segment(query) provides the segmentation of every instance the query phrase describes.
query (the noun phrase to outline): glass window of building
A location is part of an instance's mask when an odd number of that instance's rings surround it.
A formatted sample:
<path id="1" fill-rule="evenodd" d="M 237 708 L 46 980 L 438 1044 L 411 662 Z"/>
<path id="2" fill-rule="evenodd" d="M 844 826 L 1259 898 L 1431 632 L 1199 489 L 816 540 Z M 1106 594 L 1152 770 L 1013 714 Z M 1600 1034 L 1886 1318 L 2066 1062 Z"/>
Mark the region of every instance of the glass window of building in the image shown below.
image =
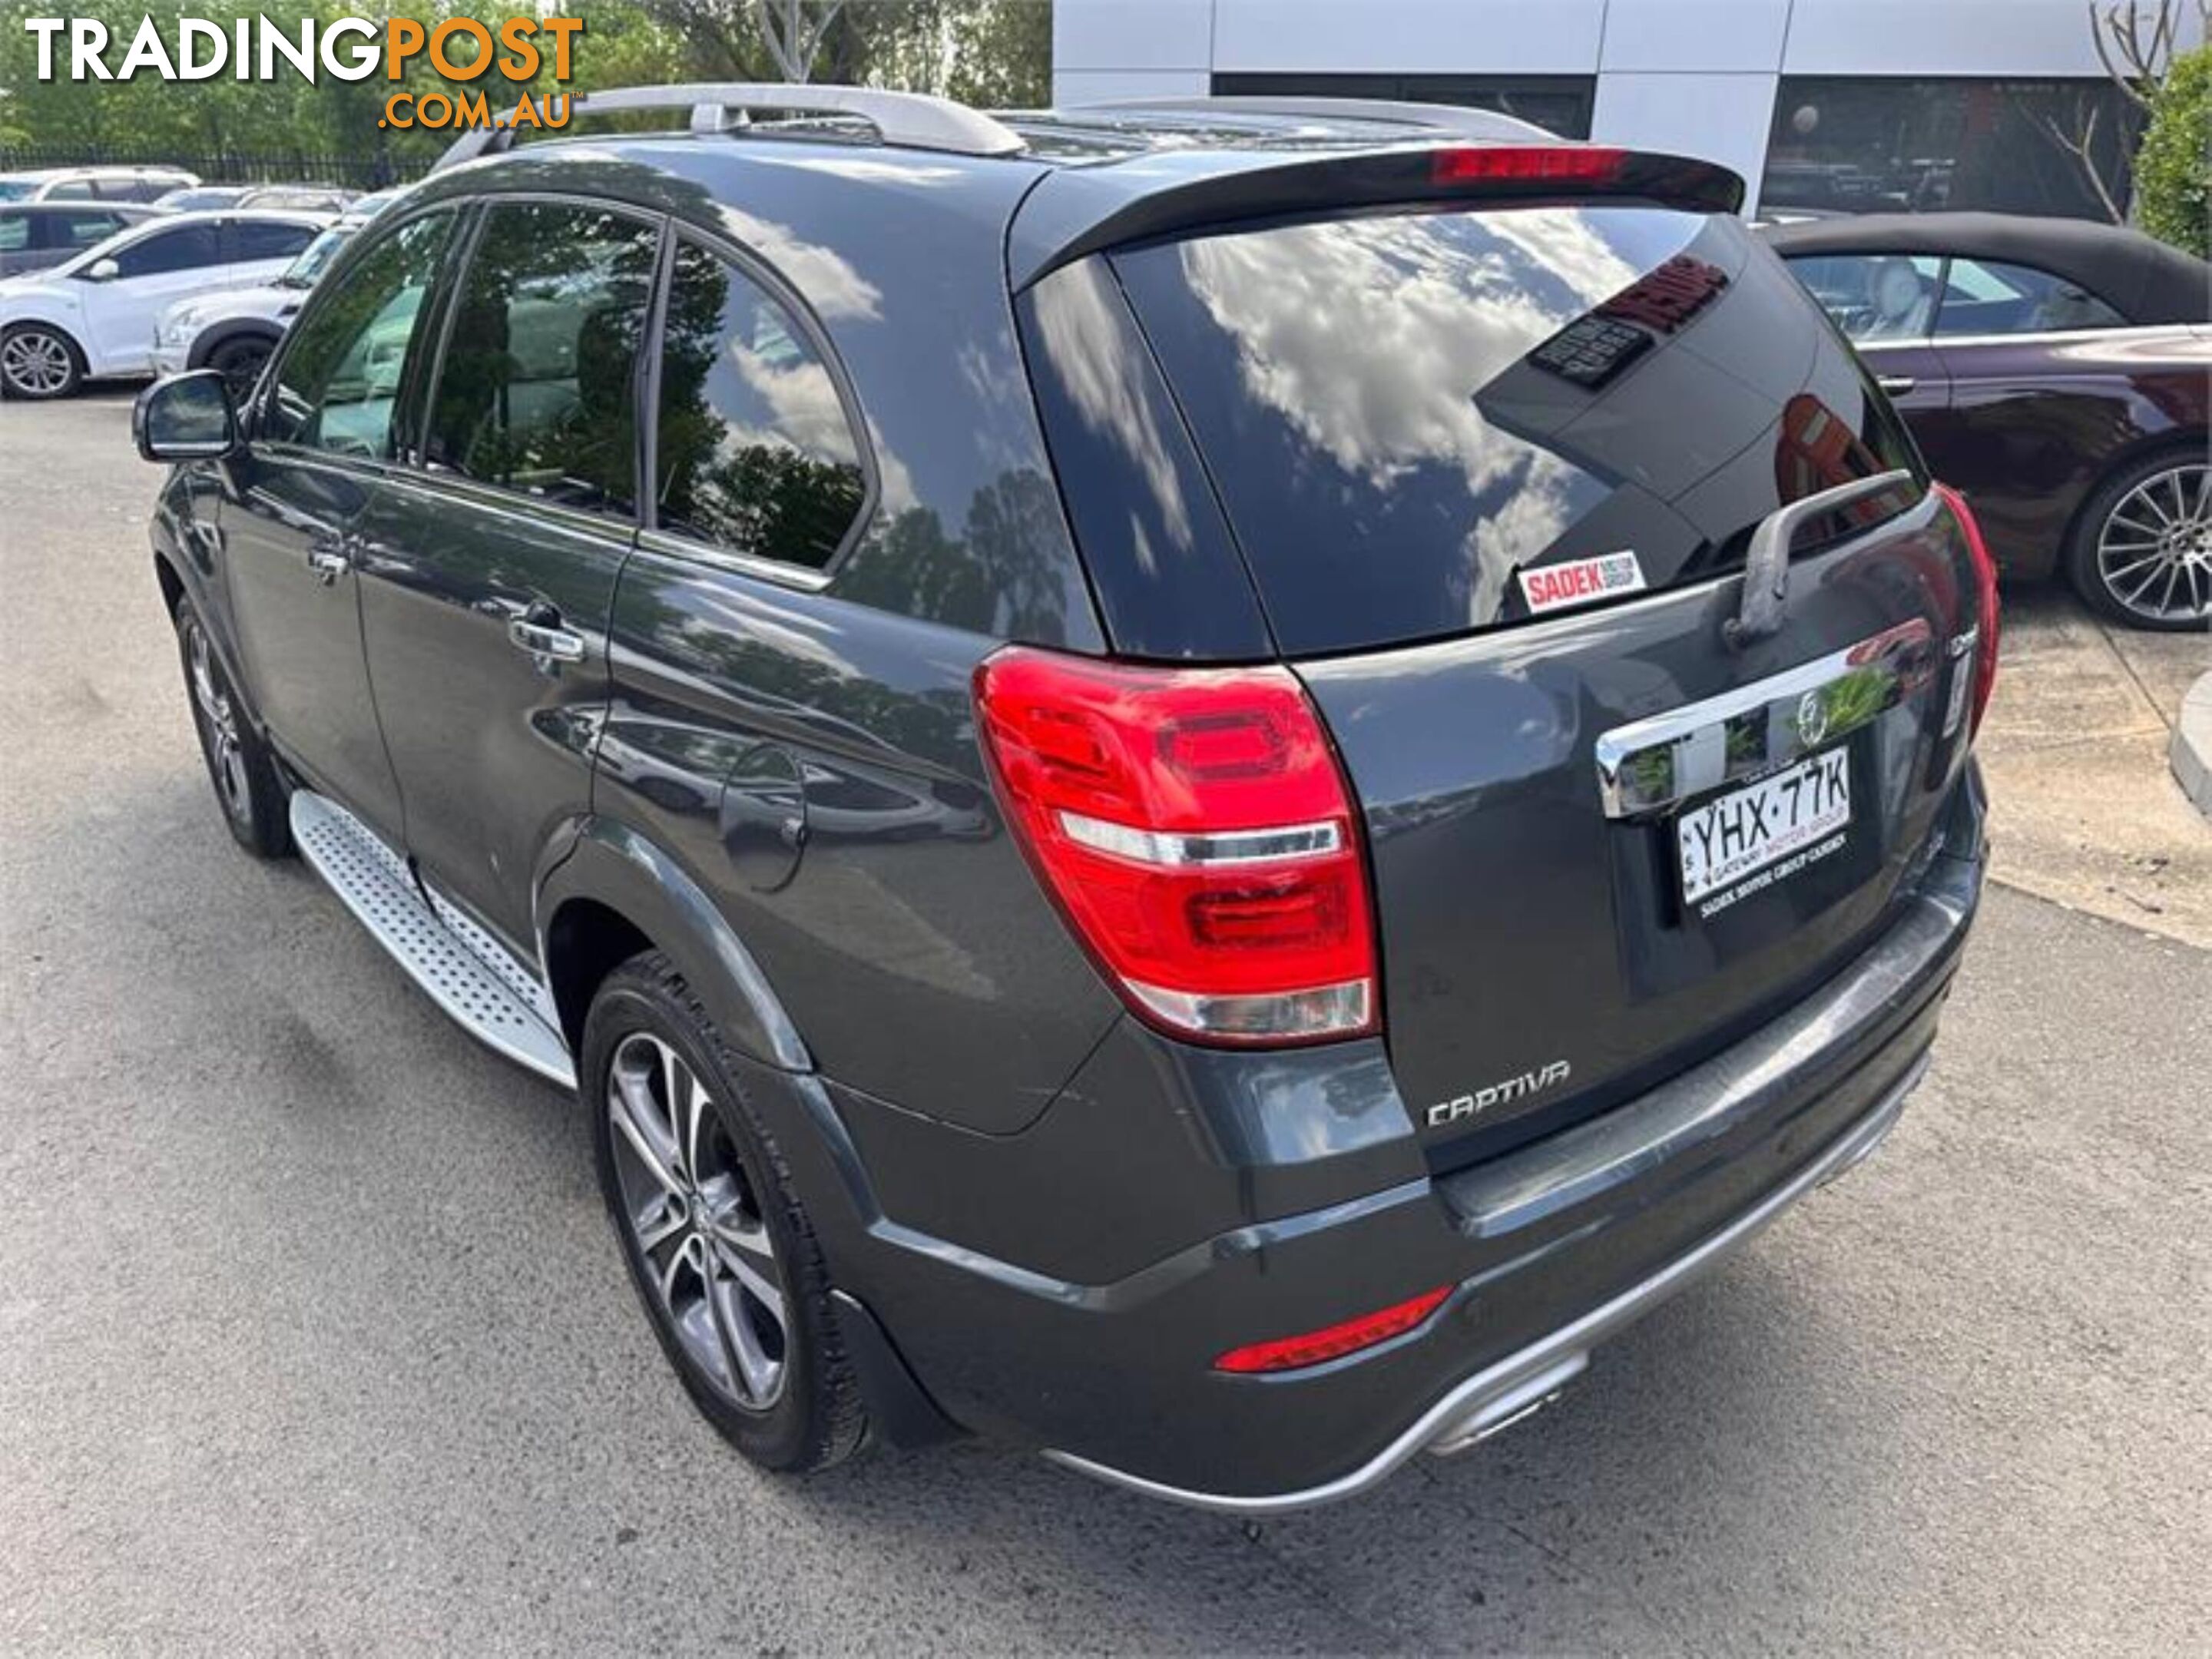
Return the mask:
<path id="1" fill-rule="evenodd" d="M 1794 209 L 1822 212 L 1975 210 L 2110 220 L 2105 200 L 2126 201 L 2130 161 L 2141 133 L 2141 114 L 2118 88 L 2103 80 L 2022 81 L 1790 76 L 1780 82 L 1760 200 L 1762 211 Z M 2097 179 L 2069 146 L 2085 143 Z"/>
<path id="2" fill-rule="evenodd" d="M 1419 101 L 1487 110 L 1528 121 L 1562 138 L 1583 139 L 1589 137 L 1595 80 L 1590 76 L 1479 76 L 1240 72 L 1214 74 L 1211 83 L 1213 94 L 1225 96 L 1327 97 Z"/>

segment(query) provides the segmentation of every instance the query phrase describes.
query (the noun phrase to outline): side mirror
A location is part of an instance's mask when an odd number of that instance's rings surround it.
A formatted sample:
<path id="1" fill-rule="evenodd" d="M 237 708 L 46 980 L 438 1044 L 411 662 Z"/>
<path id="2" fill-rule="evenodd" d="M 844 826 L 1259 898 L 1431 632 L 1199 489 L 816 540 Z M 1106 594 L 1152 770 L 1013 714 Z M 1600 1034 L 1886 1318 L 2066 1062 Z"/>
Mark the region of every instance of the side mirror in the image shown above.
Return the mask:
<path id="1" fill-rule="evenodd" d="M 96 261 L 83 272 L 86 280 L 103 283 L 114 280 L 121 275 L 121 268 L 118 262 L 112 257 L 106 257 Z"/>
<path id="2" fill-rule="evenodd" d="M 224 374 L 208 368 L 157 382 L 139 394 L 133 409 L 132 434 L 138 451 L 145 459 L 163 463 L 220 459 L 236 453 L 240 447 L 239 419 Z"/>

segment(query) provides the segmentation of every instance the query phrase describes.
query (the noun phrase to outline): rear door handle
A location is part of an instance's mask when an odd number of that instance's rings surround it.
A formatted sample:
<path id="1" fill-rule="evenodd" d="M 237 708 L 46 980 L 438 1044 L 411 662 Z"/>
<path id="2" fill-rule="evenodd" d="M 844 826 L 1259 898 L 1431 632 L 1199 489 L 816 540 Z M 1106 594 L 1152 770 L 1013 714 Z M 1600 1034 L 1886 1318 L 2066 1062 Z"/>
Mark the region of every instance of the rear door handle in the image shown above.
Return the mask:
<path id="1" fill-rule="evenodd" d="M 1882 375 L 1877 377 L 1877 385 L 1887 396 L 1900 397 L 1910 393 L 1917 388 L 1917 380 L 1914 377 L 1900 375 Z"/>
<path id="2" fill-rule="evenodd" d="M 346 537 L 318 535 L 310 541 L 306 557 L 307 568 L 321 586 L 331 586 L 351 568 L 352 561 Z"/>
<path id="3" fill-rule="evenodd" d="M 510 642 L 543 664 L 583 662 L 587 653 L 587 642 L 583 635 L 562 626 L 558 610 L 540 602 L 509 621 L 507 631 Z"/>

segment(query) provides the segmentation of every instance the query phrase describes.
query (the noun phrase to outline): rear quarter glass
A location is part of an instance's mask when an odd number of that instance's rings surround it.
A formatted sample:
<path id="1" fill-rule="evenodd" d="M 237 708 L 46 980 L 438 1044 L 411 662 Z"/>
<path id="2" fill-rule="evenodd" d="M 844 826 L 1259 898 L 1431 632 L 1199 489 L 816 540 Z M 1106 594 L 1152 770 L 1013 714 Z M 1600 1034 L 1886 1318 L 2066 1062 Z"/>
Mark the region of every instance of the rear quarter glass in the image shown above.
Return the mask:
<path id="1" fill-rule="evenodd" d="M 1122 251 L 1109 257 L 1204 455 L 1281 649 L 1293 657 L 1370 648 L 1507 624 L 1571 601 L 1596 605 L 1722 574 L 1740 564 L 1751 530 L 1777 507 L 1850 478 L 1918 463 L 1903 429 L 1817 307 L 1734 218 L 1638 205 L 1552 204 L 1358 215 L 1224 232 Z M 1808 527 L 1798 546 L 1807 551 L 1853 527 L 1839 520 Z"/>

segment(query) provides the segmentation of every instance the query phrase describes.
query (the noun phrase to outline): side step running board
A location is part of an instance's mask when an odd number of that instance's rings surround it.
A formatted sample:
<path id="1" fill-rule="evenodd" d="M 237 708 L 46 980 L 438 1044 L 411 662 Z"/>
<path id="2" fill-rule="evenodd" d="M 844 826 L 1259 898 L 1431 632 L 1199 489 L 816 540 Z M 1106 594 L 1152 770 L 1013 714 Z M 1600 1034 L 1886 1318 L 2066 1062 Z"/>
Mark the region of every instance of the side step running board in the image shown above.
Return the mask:
<path id="1" fill-rule="evenodd" d="M 289 800 L 290 830 L 304 858 L 380 944 L 443 1011 L 492 1049 L 566 1088 L 574 1088 L 574 1064 L 551 1016 L 549 1000 L 535 975 L 453 906 L 427 898 L 405 861 L 356 817 L 325 797 L 296 789 Z"/>

